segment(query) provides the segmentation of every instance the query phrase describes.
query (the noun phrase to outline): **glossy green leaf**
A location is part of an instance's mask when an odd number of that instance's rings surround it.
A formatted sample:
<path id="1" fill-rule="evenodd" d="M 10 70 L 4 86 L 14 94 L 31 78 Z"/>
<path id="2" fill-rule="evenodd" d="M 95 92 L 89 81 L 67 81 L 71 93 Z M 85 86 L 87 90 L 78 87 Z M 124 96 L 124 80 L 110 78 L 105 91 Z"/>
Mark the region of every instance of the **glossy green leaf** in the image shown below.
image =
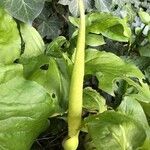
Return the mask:
<path id="1" fill-rule="evenodd" d="M 34 70 L 33 75 L 32 73 L 28 79 L 35 81 L 43 86 L 51 96 L 57 105 L 61 107 L 59 109 L 58 107 L 58 112 L 63 111 L 66 109 L 68 99 L 69 83 L 70 79 L 67 66 L 65 61 L 63 59 L 59 59 L 55 60 L 54 58 L 50 58 L 47 63 L 39 64 L 35 65 L 36 67 Z"/>
<path id="2" fill-rule="evenodd" d="M 36 83 L 31 81 L 28 81 L 20 77 L 18 77 L 10 80 L 4 84 L 0 85 L 0 119 L 0 149 L 5 150 L 29 150 L 31 147 L 34 141 L 40 133 L 44 131 L 48 125 L 48 117 L 54 114 L 55 112 L 55 107 L 54 102 L 44 88 Z"/>
<path id="3" fill-rule="evenodd" d="M 93 13 L 89 14 L 89 16 L 88 20 L 90 23 L 90 29 L 89 29 L 90 31 L 95 33 L 99 33 L 104 30 L 108 28 L 117 24 L 118 24 L 118 20 L 116 16 L 115 18 L 112 14 L 106 13 L 100 13 L 96 12 L 98 13 Z M 100 23 L 101 23 L 100 25 L 99 23 Z M 98 27 L 98 23 L 99 25 Z"/>
<path id="4" fill-rule="evenodd" d="M 19 64 L 6 65 L 0 64 L 0 84 L 4 83 L 10 80 L 10 79 L 14 79 L 13 78 L 18 76 L 21 77 L 23 76 L 23 66 Z"/>
<path id="5" fill-rule="evenodd" d="M 97 33 L 95 34 L 100 34 L 100 33 L 109 38 L 114 40 L 118 40 L 123 42 L 127 42 L 130 39 L 131 35 L 131 30 L 128 26 L 126 20 L 120 18 L 112 15 L 113 14 L 105 13 L 93 13 L 89 15 L 88 20 L 89 24 L 87 28 L 88 32 Z"/>
<path id="6" fill-rule="evenodd" d="M 129 37 L 124 36 L 124 30 L 122 26 L 123 25 L 118 24 L 120 25 L 116 25 L 110 28 L 103 32 L 102 31 L 102 35 L 110 39 L 121 42 L 128 42 L 129 41 Z"/>
<path id="7" fill-rule="evenodd" d="M 83 98 L 83 107 L 89 111 L 94 112 L 92 111 L 97 111 L 101 113 L 107 110 L 107 107 L 105 103 L 106 101 L 99 93 L 91 88 L 86 88 L 84 89 Z"/>
<path id="8" fill-rule="evenodd" d="M 87 126 L 89 134 L 91 137 L 95 147 L 96 147 L 97 150 L 103 150 L 101 149 L 107 150 L 111 150 L 109 149 L 116 150 L 123 150 L 127 149 L 134 150 L 141 147 L 143 144 L 146 137 L 146 136 L 145 132 L 143 128 L 140 124 L 129 117 L 125 115 L 119 113 L 113 112 L 105 112 L 101 114 L 100 115 L 88 117 L 85 121 L 85 125 Z"/>
<path id="9" fill-rule="evenodd" d="M 24 58 L 28 58 L 35 57 L 39 55 L 44 53 L 45 47 L 43 40 L 39 34 L 36 30 L 36 29 L 31 26 L 27 24 L 22 23 L 20 26 L 21 33 L 23 40 L 25 44 L 25 48 L 23 53 L 21 57 Z"/>
<path id="10" fill-rule="evenodd" d="M 17 25 L 13 18 L 9 15 L 2 9 L 0 7 L 0 63 L 5 64 L 10 64 L 14 62 L 18 57 L 19 59 L 21 46 L 21 41 L 17 27 Z"/>
<path id="11" fill-rule="evenodd" d="M 124 97 L 126 98 L 122 101 L 121 105 L 117 108 L 118 111 L 124 114 L 129 116 L 135 120 L 136 120 L 142 124 L 144 126 L 142 127 L 147 127 L 149 126 L 147 120 L 147 119 L 144 112 L 142 107 L 139 102 L 129 97 Z"/>
<path id="12" fill-rule="evenodd" d="M 66 50 L 64 49 L 69 47 L 69 43 L 65 37 L 61 36 L 60 36 L 58 37 L 51 42 L 51 43 L 47 45 L 46 51 L 46 55 L 50 56 L 55 57 L 61 58 L 63 54 L 63 52 L 62 54 L 63 50 Z"/>
<path id="13" fill-rule="evenodd" d="M 141 80 L 139 80 L 139 83 L 138 83 L 134 81 L 129 78 L 123 77 L 125 78 L 123 79 L 127 81 L 129 85 L 131 85 L 138 91 L 137 93 L 128 95 L 128 96 L 134 98 L 132 99 L 138 100 L 141 104 L 146 114 L 150 117 L 150 90 L 148 85 Z"/>
<path id="14" fill-rule="evenodd" d="M 118 77 L 130 76 L 131 77 L 143 78 L 143 74 L 141 72 L 135 65 L 128 63 L 124 62 L 122 59 L 115 55 L 111 53 L 109 53 L 102 51 L 98 51 L 94 49 L 88 49 L 87 51 L 86 49 L 85 67 L 85 74 L 91 74 L 96 75 L 99 81 L 99 88 L 107 92 L 112 95 L 113 95 L 113 84 L 114 80 Z"/>
<path id="15" fill-rule="evenodd" d="M 38 67 L 39 68 L 45 64 L 48 64 L 49 62 L 49 58 L 46 56 L 42 54 L 43 55 L 36 56 L 38 57 L 24 58 L 20 59 L 19 61 L 23 66 L 24 70 L 23 74 L 24 72 L 24 76 L 27 80 L 35 71 L 35 69 L 36 71 Z"/>
<path id="16" fill-rule="evenodd" d="M 87 34 L 90 33 L 95 33 L 97 37 L 97 34 L 101 34 L 106 37 L 116 41 L 124 42 L 128 42 L 130 40 L 131 36 L 131 30 L 128 25 L 126 20 L 124 19 L 122 19 L 109 13 L 100 13 L 96 12 L 98 13 L 93 13 L 86 15 L 86 18 Z M 70 21 L 74 26 L 79 27 L 79 20 L 78 18 L 70 17 L 69 18 Z"/>
<path id="17" fill-rule="evenodd" d="M 116 16 L 109 13 L 100 13 L 96 12 L 98 13 L 94 13 L 88 14 L 86 16 L 86 24 L 87 28 L 86 32 L 88 36 L 87 41 L 88 41 L 87 43 L 89 46 L 91 41 L 93 46 L 94 36 L 95 36 L 95 41 L 98 42 L 98 35 L 100 36 L 102 35 L 110 39 L 121 42 L 127 42 L 130 40 L 131 36 L 131 30 L 128 25 L 126 19 L 122 19 Z M 74 17 L 69 17 L 70 22 L 71 22 L 74 26 L 79 27 L 79 19 Z M 104 40 L 102 40 L 101 43 L 99 42 L 100 45 L 104 44 Z M 77 34 L 76 30 L 75 32 L 75 36 Z M 97 45 L 99 45 L 98 44 L 94 44 Z M 90 37 L 89 35 L 90 33 Z M 96 35 L 94 35 L 95 33 Z M 102 37 L 100 38 L 102 39 Z M 88 39 L 89 37 L 89 41 Z"/>
<path id="18" fill-rule="evenodd" d="M 148 24 L 150 23 L 150 15 L 148 13 L 141 10 L 140 9 L 139 13 L 138 13 L 143 23 Z"/>
<path id="19" fill-rule="evenodd" d="M 79 27 L 79 22 L 80 22 L 79 18 L 74 17 L 70 16 L 69 15 L 69 20 L 74 26 Z"/>
<path id="20" fill-rule="evenodd" d="M 30 23 L 39 15 L 42 10 L 44 6 L 44 0 L 0 0 L 1 5 L 15 18 L 26 23 Z"/>
<path id="21" fill-rule="evenodd" d="M 98 46 L 106 44 L 105 43 L 104 39 L 102 35 L 92 34 L 88 34 L 86 37 L 86 44 L 90 46 Z"/>
<path id="22" fill-rule="evenodd" d="M 150 129 L 145 113 L 142 107 L 139 102 L 134 99 L 130 97 L 125 97 L 125 98 L 122 102 L 120 106 L 119 106 L 117 110 L 122 113 L 130 117 L 140 123 L 143 127 L 144 128 L 147 135 L 147 137 L 145 143 L 147 148 L 149 148 L 150 144 Z"/>

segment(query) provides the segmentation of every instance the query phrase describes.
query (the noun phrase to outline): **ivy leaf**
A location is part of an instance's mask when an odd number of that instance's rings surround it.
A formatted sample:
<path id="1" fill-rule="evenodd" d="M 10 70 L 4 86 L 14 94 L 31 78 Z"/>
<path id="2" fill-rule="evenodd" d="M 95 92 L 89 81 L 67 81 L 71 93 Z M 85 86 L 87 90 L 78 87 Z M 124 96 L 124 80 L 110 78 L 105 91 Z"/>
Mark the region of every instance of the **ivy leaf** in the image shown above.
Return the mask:
<path id="1" fill-rule="evenodd" d="M 131 5 L 132 2 L 128 0 L 95 0 L 95 6 L 99 12 L 105 12 L 114 14 L 118 16 L 122 16 L 123 11 L 126 15 L 128 12 L 128 11 L 124 9 L 125 7 L 125 6 L 129 5 L 127 6 Z"/>
<path id="2" fill-rule="evenodd" d="M 42 37 L 43 38 L 49 39 L 53 39 L 57 37 L 62 33 L 62 29 L 64 25 L 63 19 L 58 15 L 57 14 L 53 9 L 52 7 L 53 3 L 51 2 L 46 2 L 44 7 L 42 11 L 38 17 L 34 20 L 34 25 L 35 27 L 38 31 Z M 56 6 L 55 10 L 56 9 L 60 11 L 58 12 L 62 15 L 66 15 L 64 14 L 66 13 L 63 6 L 57 5 L 55 4 Z M 57 2 L 53 2 L 55 3 Z"/>
<path id="3" fill-rule="evenodd" d="M 43 38 L 46 37 L 49 39 L 53 39 L 59 36 L 61 32 L 60 29 L 60 28 L 62 24 L 62 23 L 58 18 L 57 16 L 52 16 L 49 18 L 42 18 L 43 21 L 42 22 L 38 27 L 38 30 L 41 35 Z"/>
<path id="4" fill-rule="evenodd" d="M 59 0 L 58 3 L 64 5 L 69 5 L 70 1 L 71 0 Z"/>
<path id="5" fill-rule="evenodd" d="M 70 11 L 73 16 L 78 16 L 79 14 L 79 9 L 78 5 L 77 0 L 59 0 L 59 2 L 57 3 L 64 5 L 68 5 Z M 84 0 L 84 2 L 85 10 L 90 11 L 92 6 L 91 7 L 92 0 Z"/>
<path id="6" fill-rule="evenodd" d="M 44 6 L 44 0 L 0 0 L 0 2 L 5 9 L 15 18 L 23 22 L 28 23 L 32 23 L 32 22 L 41 12 Z"/>
<path id="7" fill-rule="evenodd" d="M 63 0 L 59 0 L 61 1 L 57 2 L 63 5 L 68 5 L 70 11 L 72 15 L 77 16 L 78 16 L 79 12 L 78 11 L 79 7 L 78 9 L 78 4 L 76 0 L 70 0 L 72 1 L 66 0 L 66 2 Z"/>
<path id="8" fill-rule="evenodd" d="M 102 12 L 110 12 L 112 3 L 112 0 L 95 0 L 95 6 L 97 9 L 98 10 Z"/>
<path id="9" fill-rule="evenodd" d="M 118 5 L 120 7 L 124 6 L 126 3 L 129 3 L 133 1 L 131 0 L 132 1 L 128 0 L 112 0 L 112 5 Z"/>

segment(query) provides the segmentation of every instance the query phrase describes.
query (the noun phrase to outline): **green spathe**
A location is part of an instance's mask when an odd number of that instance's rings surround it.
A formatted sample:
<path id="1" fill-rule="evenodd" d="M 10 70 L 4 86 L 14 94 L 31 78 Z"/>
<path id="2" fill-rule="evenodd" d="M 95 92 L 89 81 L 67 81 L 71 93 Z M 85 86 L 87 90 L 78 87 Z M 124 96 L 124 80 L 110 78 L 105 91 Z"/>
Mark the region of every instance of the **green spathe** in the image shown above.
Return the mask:
<path id="1" fill-rule="evenodd" d="M 84 4 L 83 0 L 79 0 L 76 2 L 78 2 L 80 13 L 80 25 L 78 38 L 77 42 L 76 51 L 73 69 L 72 72 L 71 80 L 70 84 L 69 99 L 68 118 L 68 138 L 64 140 L 63 146 L 65 150 L 76 150 L 78 146 L 79 142 L 78 136 L 79 136 L 80 129 L 82 117 L 82 113 L 83 95 L 83 88 L 84 72 L 84 68 L 85 50 L 85 35 L 86 31 L 85 26 L 85 17 Z"/>

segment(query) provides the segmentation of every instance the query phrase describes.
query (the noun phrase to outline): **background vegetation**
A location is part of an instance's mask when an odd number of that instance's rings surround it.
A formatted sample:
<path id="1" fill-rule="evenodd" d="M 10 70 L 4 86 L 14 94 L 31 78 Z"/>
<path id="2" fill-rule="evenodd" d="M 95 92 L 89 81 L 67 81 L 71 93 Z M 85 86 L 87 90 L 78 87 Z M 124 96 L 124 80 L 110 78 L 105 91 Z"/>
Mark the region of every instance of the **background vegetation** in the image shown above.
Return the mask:
<path id="1" fill-rule="evenodd" d="M 0 149 L 7 150 L 26 150 L 30 149 L 35 150 L 62 150 L 62 142 L 67 135 L 67 120 L 68 94 L 72 69 L 74 64 L 78 33 L 79 29 L 79 8 L 76 0 L 0 0 L 0 100 Z M 150 146 L 150 92 L 149 88 L 150 84 L 150 0 L 84 0 L 86 16 L 86 27 L 85 74 L 84 78 L 82 124 L 79 139 L 79 150 L 110 149 L 115 150 L 133 150 L 137 149 L 148 150 Z"/>

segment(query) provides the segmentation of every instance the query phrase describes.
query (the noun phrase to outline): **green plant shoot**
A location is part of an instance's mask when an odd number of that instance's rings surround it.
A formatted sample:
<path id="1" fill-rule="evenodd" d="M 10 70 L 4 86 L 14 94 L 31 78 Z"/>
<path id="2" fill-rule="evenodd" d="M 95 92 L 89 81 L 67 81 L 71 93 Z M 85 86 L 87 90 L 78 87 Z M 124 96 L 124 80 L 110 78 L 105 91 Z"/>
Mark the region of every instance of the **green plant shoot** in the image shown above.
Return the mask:
<path id="1" fill-rule="evenodd" d="M 76 150 L 78 146 L 78 135 L 80 130 L 81 118 L 82 114 L 83 88 L 84 70 L 84 66 L 85 48 L 85 16 L 83 0 L 78 0 L 79 9 L 80 13 L 80 25 L 78 37 L 76 53 L 74 65 L 72 73 L 71 83 L 70 86 L 69 101 L 68 120 L 68 139 L 64 142 L 64 146 L 63 144 L 65 150 Z"/>

